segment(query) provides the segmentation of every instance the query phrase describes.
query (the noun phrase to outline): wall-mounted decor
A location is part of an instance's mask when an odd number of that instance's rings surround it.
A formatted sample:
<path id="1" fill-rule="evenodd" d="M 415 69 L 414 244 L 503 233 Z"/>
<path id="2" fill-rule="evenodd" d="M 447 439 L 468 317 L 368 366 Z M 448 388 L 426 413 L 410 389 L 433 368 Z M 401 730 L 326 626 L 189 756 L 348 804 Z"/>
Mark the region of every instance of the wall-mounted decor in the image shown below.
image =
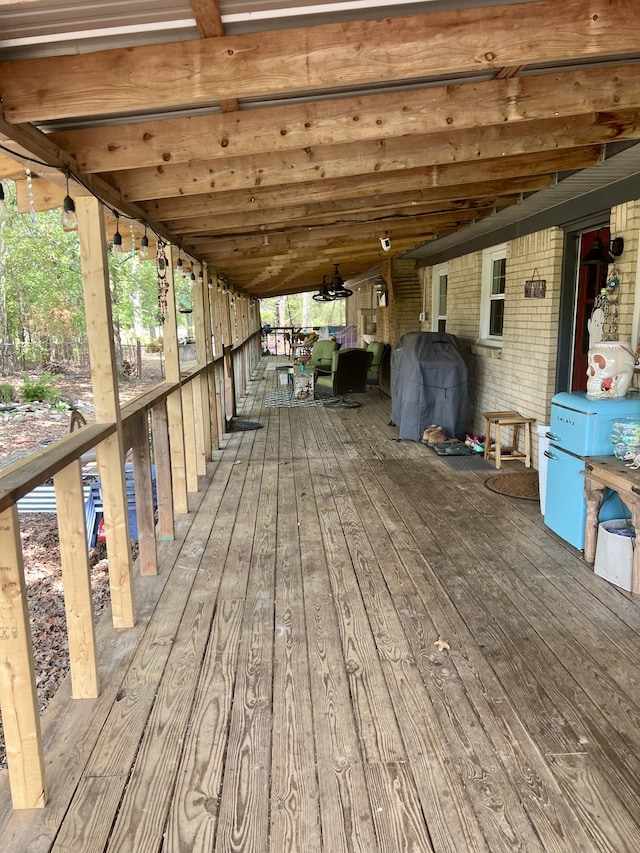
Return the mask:
<path id="1" fill-rule="evenodd" d="M 545 298 L 546 294 L 546 280 L 539 278 L 537 269 L 534 269 L 531 279 L 525 281 L 524 294 L 525 298 Z"/>

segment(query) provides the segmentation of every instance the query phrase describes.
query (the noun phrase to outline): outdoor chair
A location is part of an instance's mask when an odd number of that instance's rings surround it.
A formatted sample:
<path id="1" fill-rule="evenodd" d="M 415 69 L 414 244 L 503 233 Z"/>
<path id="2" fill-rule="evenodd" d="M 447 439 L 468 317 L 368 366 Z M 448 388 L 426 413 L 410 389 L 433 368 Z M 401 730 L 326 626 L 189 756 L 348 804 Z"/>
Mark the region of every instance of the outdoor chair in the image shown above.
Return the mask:
<path id="1" fill-rule="evenodd" d="M 315 387 L 317 391 L 331 394 L 339 399 L 325 402 L 327 406 L 346 408 L 354 408 L 360 406 L 358 402 L 347 399 L 346 395 L 353 393 L 365 393 L 367 389 L 367 374 L 373 357 L 372 353 L 360 348 L 344 348 L 334 352 L 332 358 L 332 367 L 330 375 L 321 375 L 316 378 Z"/>
<path id="2" fill-rule="evenodd" d="M 317 374 L 330 374 L 332 369 L 332 359 L 333 353 L 339 349 L 340 345 L 336 341 L 330 340 L 316 340 L 312 346 L 311 355 L 307 368 Z"/>
<path id="3" fill-rule="evenodd" d="M 380 371 L 385 358 L 389 354 L 390 350 L 389 344 L 374 340 L 369 342 L 367 346 L 367 351 L 372 353 L 372 360 L 367 375 L 367 386 L 379 386 Z"/>

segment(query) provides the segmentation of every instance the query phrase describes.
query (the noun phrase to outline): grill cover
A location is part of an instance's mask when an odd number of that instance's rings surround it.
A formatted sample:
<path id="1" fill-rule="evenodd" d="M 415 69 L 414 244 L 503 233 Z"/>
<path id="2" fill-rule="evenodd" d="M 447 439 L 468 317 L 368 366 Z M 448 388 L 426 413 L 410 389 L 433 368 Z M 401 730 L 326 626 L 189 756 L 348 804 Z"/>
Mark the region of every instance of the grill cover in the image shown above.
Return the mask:
<path id="1" fill-rule="evenodd" d="M 391 370 L 392 421 L 399 426 L 399 438 L 420 441 L 426 425 L 439 424 L 449 437 L 464 438 L 467 403 L 467 367 L 459 350 L 457 338 L 453 335 L 436 332 L 412 332 L 404 335 L 392 351 Z"/>

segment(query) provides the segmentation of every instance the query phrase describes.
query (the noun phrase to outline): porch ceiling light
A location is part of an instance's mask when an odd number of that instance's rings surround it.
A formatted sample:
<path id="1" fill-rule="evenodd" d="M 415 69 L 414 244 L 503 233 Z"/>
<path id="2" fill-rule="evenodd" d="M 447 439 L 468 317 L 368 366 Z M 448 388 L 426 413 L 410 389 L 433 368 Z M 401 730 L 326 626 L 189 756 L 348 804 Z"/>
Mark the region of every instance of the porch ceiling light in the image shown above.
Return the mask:
<path id="1" fill-rule="evenodd" d="M 334 271 L 330 288 L 329 289 L 329 293 L 333 299 L 349 298 L 354 292 L 344 286 L 344 280 L 338 271 L 339 263 L 334 263 Z"/>
<path id="2" fill-rule="evenodd" d="M 322 284 L 319 291 L 312 296 L 313 300 L 319 302 L 326 302 L 333 301 L 334 297 L 329 291 L 329 287 L 326 281 L 326 275 L 323 275 L 323 279 Z"/>

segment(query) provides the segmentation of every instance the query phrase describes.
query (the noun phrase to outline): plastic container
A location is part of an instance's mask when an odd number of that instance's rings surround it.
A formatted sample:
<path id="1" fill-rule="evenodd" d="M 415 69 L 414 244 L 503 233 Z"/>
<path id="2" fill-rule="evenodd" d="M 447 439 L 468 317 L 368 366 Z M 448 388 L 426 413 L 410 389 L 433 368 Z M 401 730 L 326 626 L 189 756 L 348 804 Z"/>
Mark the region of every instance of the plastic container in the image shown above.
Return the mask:
<path id="1" fill-rule="evenodd" d="M 633 557 L 633 545 L 635 537 L 614 532 L 615 530 L 629 532 L 629 523 L 624 519 L 615 519 L 599 523 L 594 569 L 595 574 L 627 591 L 631 591 L 632 585 Z"/>
<path id="2" fill-rule="evenodd" d="M 539 484 L 540 510 L 543 517 L 545 513 L 547 470 L 548 461 L 545 452 L 549 447 L 549 440 L 546 433 L 550 430 L 550 425 L 538 425 L 537 429 L 538 439 L 538 468 Z"/>

